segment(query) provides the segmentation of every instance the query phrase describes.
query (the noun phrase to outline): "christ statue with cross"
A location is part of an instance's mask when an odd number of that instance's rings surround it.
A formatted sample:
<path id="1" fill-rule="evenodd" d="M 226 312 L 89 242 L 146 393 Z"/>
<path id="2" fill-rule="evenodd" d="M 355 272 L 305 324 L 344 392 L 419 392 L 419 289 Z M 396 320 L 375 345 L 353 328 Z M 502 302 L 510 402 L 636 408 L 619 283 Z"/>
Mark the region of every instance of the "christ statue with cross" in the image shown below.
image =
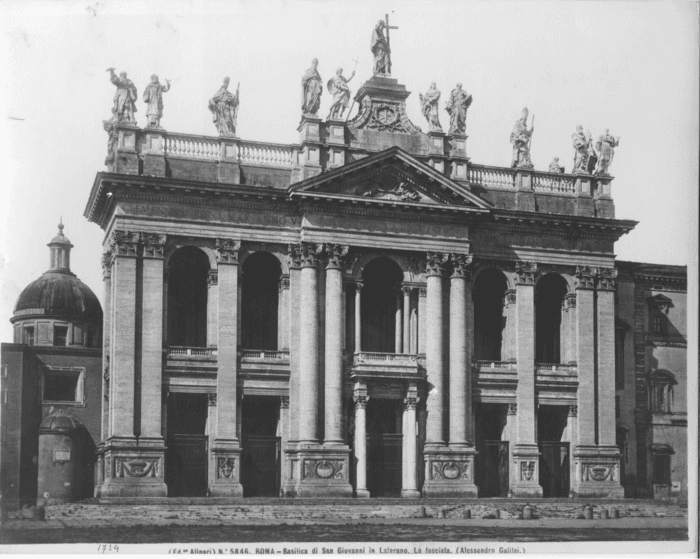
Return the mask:
<path id="1" fill-rule="evenodd" d="M 372 33 L 371 48 L 374 58 L 373 75 L 391 76 L 390 44 L 389 33 L 390 29 L 398 29 L 398 27 L 393 27 L 389 25 L 388 13 L 385 17 L 387 21 L 379 20 Z M 386 29 L 386 37 L 383 30 Z"/>

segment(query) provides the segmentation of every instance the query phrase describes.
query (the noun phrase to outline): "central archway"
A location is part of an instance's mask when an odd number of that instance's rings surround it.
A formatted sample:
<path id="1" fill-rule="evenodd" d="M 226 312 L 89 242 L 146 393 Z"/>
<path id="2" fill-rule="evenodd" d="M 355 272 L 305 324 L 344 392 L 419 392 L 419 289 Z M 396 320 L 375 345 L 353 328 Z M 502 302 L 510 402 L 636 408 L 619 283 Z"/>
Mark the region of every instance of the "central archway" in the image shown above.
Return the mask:
<path id="1" fill-rule="evenodd" d="M 268 252 L 257 252 L 246 258 L 243 264 L 241 311 L 242 347 L 246 349 L 271 350 L 278 350 L 278 345 L 279 286 L 281 274 L 281 267 L 278 259 Z"/>
<path id="2" fill-rule="evenodd" d="M 397 288 L 403 280 L 403 274 L 399 266 L 391 259 L 384 257 L 378 257 L 370 262 L 364 269 L 362 274 L 363 284 L 361 295 L 361 336 L 362 351 L 396 353 L 396 338 Z"/>

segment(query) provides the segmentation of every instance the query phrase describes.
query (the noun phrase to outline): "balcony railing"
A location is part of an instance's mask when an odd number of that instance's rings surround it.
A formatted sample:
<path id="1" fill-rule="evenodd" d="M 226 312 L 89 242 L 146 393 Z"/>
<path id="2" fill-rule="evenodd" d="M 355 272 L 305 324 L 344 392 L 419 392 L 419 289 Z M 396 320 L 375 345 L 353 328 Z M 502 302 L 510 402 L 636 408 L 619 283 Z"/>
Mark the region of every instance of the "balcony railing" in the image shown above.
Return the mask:
<path id="1" fill-rule="evenodd" d="M 471 184 L 488 188 L 513 190 L 516 188 L 515 179 L 516 169 L 478 165 L 470 165 L 468 179 Z M 572 175 L 531 170 L 533 190 L 537 192 L 548 192 L 556 194 L 575 195 L 575 177 Z"/>
<path id="2" fill-rule="evenodd" d="M 265 350 L 245 349 L 240 352 L 240 356 L 244 361 L 269 360 L 274 360 L 283 361 L 289 359 L 289 350 Z"/>
<path id="3" fill-rule="evenodd" d="M 496 361 L 482 360 L 478 360 L 473 363 L 475 367 L 479 372 L 498 371 L 517 371 L 517 362 L 513 361 Z"/>
<path id="4" fill-rule="evenodd" d="M 533 175 L 533 190 L 540 192 L 550 192 L 558 194 L 575 194 L 575 188 L 574 177 L 555 173 L 547 173 L 539 171 L 535 171 Z"/>
<path id="5" fill-rule="evenodd" d="M 577 373 L 577 365 L 575 364 L 542 363 L 536 363 L 536 369 L 538 374 L 567 374 L 572 375 Z"/>
<path id="6" fill-rule="evenodd" d="M 167 353 L 168 357 L 212 357 L 217 355 L 217 348 L 187 347 L 189 346 L 169 346 L 167 349 Z"/>
<path id="7" fill-rule="evenodd" d="M 354 354 L 354 364 L 358 364 L 379 363 L 389 365 L 415 365 L 418 360 L 418 355 L 414 354 L 403 354 L 376 352 L 361 352 Z"/>

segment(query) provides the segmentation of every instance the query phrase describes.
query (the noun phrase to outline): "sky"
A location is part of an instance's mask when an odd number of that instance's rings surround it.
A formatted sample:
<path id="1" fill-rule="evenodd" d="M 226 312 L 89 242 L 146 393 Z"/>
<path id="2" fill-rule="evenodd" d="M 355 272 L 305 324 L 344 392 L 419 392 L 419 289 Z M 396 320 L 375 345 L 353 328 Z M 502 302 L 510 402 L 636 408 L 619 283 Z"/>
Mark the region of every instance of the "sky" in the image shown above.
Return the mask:
<path id="1" fill-rule="evenodd" d="M 427 130 L 417 98 L 434 80 L 442 93 L 439 113 L 444 127 L 449 121 L 443 104 L 458 81 L 474 98 L 467 117 L 468 155 L 474 163 L 509 166 L 511 156 L 510 133 L 524 106 L 535 119 L 531 153 L 535 168 L 545 170 L 555 155 L 570 171 L 573 157 L 570 137 L 579 123 L 596 137 L 606 128 L 621 138 L 611 168 L 617 217 L 641 222 L 614 246 L 618 259 L 689 266 L 691 278 L 697 278 L 698 196 L 698 3 L 690 2 L 386 1 L 382 3 L 353 1 L 183 2 L 38 2 L 7 0 L 0 3 L 2 28 L 0 162 L 3 174 L 0 192 L 0 341 L 12 341 L 10 317 L 20 291 L 49 268 L 47 244 L 55 234 L 60 217 L 73 244 L 71 268 L 102 300 L 103 290 L 100 262 L 104 232 L 82 217 L 96 173 L 103 170 L 108 139 L 101 122 L 109 118 L 114 92 L 106 68 L 127 71 L 139 91 L 137 122 L 143 127 L 146 121 L 142 92 L 154 72 L 173 85 L 164 96 L 163 128 L 174 132 L 217 135 L 206 104 L 227 75 L 241 84 L 238 135 L 244 139 L 291 143 L 298 140 L 301 76 L 316 56 L 324 84 L 341 65 L 348 76 L 356 65 L 356 75 L 350 83 L 353 93 L 371 74 L 370 34 L 376 22 L 386 14 L 399 29 L 391 32 L 392 74 L 412 92 L 406 107 L 412 122 Z M 332 97 L 324 91 L 319 114 L 326 117 Z"/>

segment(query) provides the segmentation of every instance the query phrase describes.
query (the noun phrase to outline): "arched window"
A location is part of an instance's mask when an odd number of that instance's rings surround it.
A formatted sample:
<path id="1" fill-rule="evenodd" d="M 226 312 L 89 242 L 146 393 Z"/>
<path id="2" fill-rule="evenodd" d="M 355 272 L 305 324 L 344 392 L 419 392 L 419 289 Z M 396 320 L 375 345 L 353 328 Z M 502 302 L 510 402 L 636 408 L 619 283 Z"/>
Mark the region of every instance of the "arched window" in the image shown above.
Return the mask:
<path id="1" fill-rule="evenodd" d="M 278 338 L 278 320 L 279 286 L 281 275 L 281 267 L 279 261 L 272 254 L 265 252 L 256 252 L 247 258 L 243 265 L 241 311 L 242 315 L 241 324 L 241 346 L 246 349 L 277 350 Z"/>
<path id="2" fill-rule="evenodd" d="M 365 268 L 363 272 L 363 279 L 364 285 L 361 292 L 361 336 L 362 351 L 395 353 L 396 349 L 395 341 L 397 301 L 396 289 L 403 279 L 402 271 L 394 261 L 385 257 L 381 257 L 371 261 Z"/>
<path id="3" fill-rule="evenodd" d="M 169 263 L 168 286 L 168 343 L 172 346 L 206 347 L 207 341 L 207 310 L 208 288 L 207 278 L 210 270 L 209 262 L 205 253 L 197 248 L 188 246 L 178 249 L 172 256 Z"/>
<path id="4" fill-rule="evenodd" d="M 653 413 L 671 413 L 672 409 L 673 387 L 677 382 L 673 374 L 667 371 L 660 370 L 653 372 L 650 376 L 650 397 L 651 409 Z"/>
<path id="5" fill-rule="evenodd" d="M 474 296 L 475 359 L 497 361 L 502 360 L 502 345 L 505 326 L 504 309 L 504 300 L 507 287 L 507 281 L 503 273 L 495 269 L 489 269 L 480 273 L 476 278 L 474 286 Z"/>
<path id="6" fill-rule="evenodd" d="M 550 273 L 541 278 L 537 283 L 535 291 L 536 352 L 536 362 L 541 363 L 561 363 L 561 341 L 562 309 L 564 298 L 567 292 L 567 283 L 559 274 Z"/>

